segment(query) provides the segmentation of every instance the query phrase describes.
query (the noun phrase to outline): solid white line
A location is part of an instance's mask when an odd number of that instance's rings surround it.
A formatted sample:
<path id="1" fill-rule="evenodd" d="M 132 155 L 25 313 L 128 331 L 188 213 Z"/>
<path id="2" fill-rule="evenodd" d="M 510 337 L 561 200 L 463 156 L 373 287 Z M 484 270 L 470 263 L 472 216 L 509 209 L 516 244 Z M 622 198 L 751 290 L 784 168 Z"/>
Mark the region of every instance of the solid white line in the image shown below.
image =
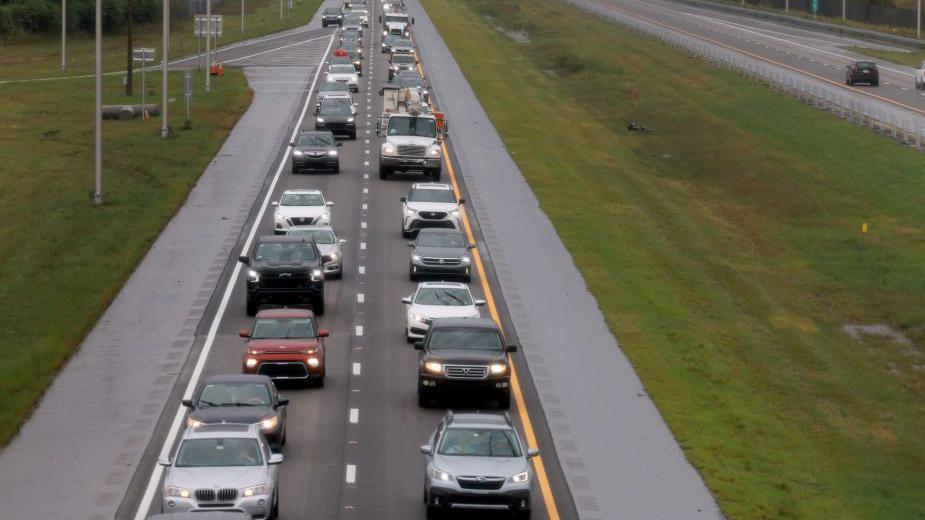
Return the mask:
<path id="1" fill-rule="evenodd" d="M 357 296 L 357 302 L 360 303 L 364 303 L 365 301 L 365 297 L 364 293 L 358 293 Z"/>
<path id="2" fill-rule="evenodd" d="M 303 44 L 320 39 L 326 38 L 326 36 L 319 37 L 284 45 L 279 47 L 240 57 L 227 60 L 224 61 L 225 64 L 250 58 L 258 56 L 272 52 L 299 45 Z"/>
<path id="3" fill-rule="evenodd" d="M 358 267 L 358 271 L 360 275 L 364 275 L 365 273 L 365 266 L 361 265 Z"/>
<path id="4" fill-rule="evenodd" d="M 191 398 L 198 383 L 217 334 L 219 326 L 242 269 L 242 263 L 236 262 L 217 311 L 182 398 L 187 399 Z M 240 254 L 247 254 L 259 226 L 258 226 L 268 206 L 283 169 L 292 150 L 292 146 L 287 146 L 251 228 Z M 155 464 L 135 516 L 135 520 L 145 520 L 164 470 L 163 466 Z M 161 449 L 159 457 L 169 457 L 187 409 L 180 404 L 177 409 L 172 423 Z M 293 141 L 300 130 L 312 97 L 308 95 L 289 141 Z M 315 73 L 310 90 L 314 89 L 321 67 Z M 334 39 L 332 35 L 325 56 L 329 52 Z"/>
<path id="5" fill-rule="evenodd" d="M 355 362 L 352 366 L 352 374 L 357 376 L 361 375 L 361 363 Z"/>
<path id="6" fill-rule="evenodd" d="M 356 466 L 349 463 L 346 467 L 346 483 L 350 484 L 354 484 L 356 481 Z"/>
<path id="7" fill-rule="evenodd" d="M 357 325 L 355 328 L 355 335 L 359 337 L 359 336 L 363 336 L 363 326 L 361 325 Z"/>
<path id="8" fill-rule="evenodd" d="M 349 422 L 352 424 L 357 424 L 358 422 L 358 418 L 359 410 L 356 408 L 351 408 L 349 414 Z"/>

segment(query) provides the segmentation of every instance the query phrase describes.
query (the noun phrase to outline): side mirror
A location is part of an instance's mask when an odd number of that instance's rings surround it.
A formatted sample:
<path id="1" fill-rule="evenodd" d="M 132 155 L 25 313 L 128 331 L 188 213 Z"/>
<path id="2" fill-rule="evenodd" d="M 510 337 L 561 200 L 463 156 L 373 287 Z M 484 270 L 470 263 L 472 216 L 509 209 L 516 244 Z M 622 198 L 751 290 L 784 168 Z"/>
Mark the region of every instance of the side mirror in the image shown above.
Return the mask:
<path id="1" fill-rule="evenodd" d="M 318 335 L 320 337 L 329 337 L 330 333 L 329 330 L 325 329 L 320 329 Z"/>
<path id="2" fill-rule="evenodd" d="M 279 206 L 279 202 L 277 201 L 273 201 L 272 203 L 271 201 L 271 205 L 277 207 L 275 206 Z"/>
<path id="3" fill-rule="evenodd" d="M 337 142 L 336 145 L 336 147 L 342 147 L 343 145 L 343 143 L 341 142 Z"/>
<path id="4" fill-rule="evenodd" d="M 334 202 L 332 201 L 327 201 L 326 204 L 326 206 L 330 207 L 334 205 Z"/>
<path id="5" fill-rule="evenodd" d="M 278 406 L 281 407 L 286 406 L 288 405 L 290 401 L 288 398 L 284 398 L 280 397 L 278 400 Z"/>
<path id="6" fill-rule="evenodd" d="M 408 241 L 407 246 L 413 248 L 415 247 L 415 243 L 413 242 L 409 242 Z"/>
<path id="7" fill-rule="evenodd" d="M 295 145 L 296 147 L 296 143 L 293 141 L 291 141 L 290 144 L 290 146 L 294 147 Z"/>
<path id="8" fill-rule="evenodd" d="M 407 202 L 407 197 L 400 197 L 400 202 Z"/>
<path id="9" fill-rule="evenodd" d="M 382 17 L 380 16 L 379 15 L 378 20 L 381 24 L 382 20 Z"/>
<path id="10" fill-rule="evenodd" d="M 381 96 L 385 95 L 384 94 L 384 88 L 380 88 L 378 91 L 378 95 Z"/>
<path id="11" fill-rule="evenodd" d="M 527 451 L 527 458 L 533 458 L 539 455 L 540 451 L 536 448 L 529 448 Z"/>
<path id="12" fill-rule="evenodd" d="M 419 341 L 414 343 L 414 349 L 423 351 L 424 349 L 424 343 L 423 341 Z"/>
<path id="13" fill-rule="evenodd" d="M 239 336 L 243 338 L 249 338 L 250 336 L 250 331 L 247 329 L 241 329 L 239 332 Z"/>
<path id="14" fill-rule="evenodd" d="M 243 263 L 246 265 L 250 265 L 251 262 L 249 257 L 245 255 L 241 255 L 240 257 L 239 255 L 239 262 Z"/>
<path id="15" fill-rule="evenodd" d="M 171 465 L 171 461 L 170 457 L 160 457 L 158 460 L 158 464 L 166 467 Z"/>
<path id="16" fill-rule="evenodd" d="M 476 307 L 477 306 L 484 306 L 486 303 L 486 301 L 482 299 L 478 299 L 474 301 Z"/>
<path id="17" fill-rule="evenodd" d="M 284 458 L 282 454 L 278 453 L 272 453 L 268 461 L 269 464 L 272 465 L 280 464 L 283 462 Z"/>
<path id="18" fill-rule="evenodd" d="M 419 447 L 421 454 L 427 455 L 431 455 L 432 451 L 432 446 L 430 445 L 423 445 Z"/>
<path id="19" fill-rule="evenodd" d="M 181 402 L 182 405 L 188 408 L 192 408 L 193 407 L 193 403 L 192 399 L 182 399 Z"/>
<path id="20" fill-rule="evenodd" d="M 506 352 L 510 353 L 519 351 L 518 350 L 518 347 L 515 345 L 508 345 L 506 348 Z"/>
<path id="21" fill-rule="evenodd" d="M 458 201 L 459 204 L 465 204 L 467 202 L 465 198 L 460 198 Z"/>
<path id="22" fill-rule="evenodd" d="M 339 238 L 341 239 L 338 239 L 338 244 L 342 244 L 341 245 L 347 242 L 347 240 L 343 238 Z"/>
<path id="23" fill-rule="evenodd" d="M 476 245 L 474 244 L 470 244 L 468 245 L 467 246 L 467 250 L 471 250 L 476 248 Z"/>
<path id="24" fill-rule="evenodd" d="M 401 303 L 410 305 L 412 303 L 410 295 L 409 297 L 405 297 L 401 299 Z"/>
<path id="25" fill-rule="evenodd" d="M 415 21 L 415 19 L 413 18 L 411 18 L 411 24 L 414 25 Z"/>
<path id="26" fill-rule="evenodd" d="M 323 262 L 329 262 L 332 260 L 332 256 L 330 255 L 322 255 L 322 257 L 321 257 Z"/>

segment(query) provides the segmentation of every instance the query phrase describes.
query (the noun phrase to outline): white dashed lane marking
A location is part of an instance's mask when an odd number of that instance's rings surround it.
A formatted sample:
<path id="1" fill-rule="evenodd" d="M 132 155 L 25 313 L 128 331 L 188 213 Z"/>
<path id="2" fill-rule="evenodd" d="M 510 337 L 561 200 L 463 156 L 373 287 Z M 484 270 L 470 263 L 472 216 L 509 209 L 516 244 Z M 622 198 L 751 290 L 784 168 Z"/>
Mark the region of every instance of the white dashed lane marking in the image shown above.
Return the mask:
<path id="1" fill-rule="evenodd" d="M 359 411 L 357 408 L 351 408 L 349 414 L 349 422 L 352 424 L 356 424 L 358 423 L 358 419 Z"/>
<path id="2" fill-rule="evenodd" d="M 352 374 L 356 376 L 362 375 L 361 374 L 361 363 L 355 362 L 352 366 Z"/>
<path id="3" fill-rule="evenodd" d="M 360 303 L 364 303 L 365 301 L 365 297 L 364 293 L 358 293 L 357 296 L 357 302 Z"/>
<path id="4" fill-rule="evenodd" d="M 361 265 L 358 267 L 358 271 L 360 275 L 365 275 L 365 266 Z"/>
<path id="5" fill-rule="evenodd" d="M 350 484 L 354 484 L 356 481 L 356 465 L 348 464 L 346 467 L 346 473 L 345 480 L 346 478 L 346 483 Z"/>
<path id="6" fill-rule="evenodd" d="M 358 336 L 363 336 L 363 326 L 361 325 L 357 325 L 355 328 L 355 335 Z"/>

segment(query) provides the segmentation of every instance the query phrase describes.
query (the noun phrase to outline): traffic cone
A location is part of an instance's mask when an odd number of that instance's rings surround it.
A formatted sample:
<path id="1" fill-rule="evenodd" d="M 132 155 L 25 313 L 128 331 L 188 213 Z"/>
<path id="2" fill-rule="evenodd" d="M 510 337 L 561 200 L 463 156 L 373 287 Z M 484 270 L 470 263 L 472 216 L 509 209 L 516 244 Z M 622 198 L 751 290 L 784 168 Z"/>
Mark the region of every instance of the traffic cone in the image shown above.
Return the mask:
<path id="1" fill-rule="evenodd" d="M 217 65 L 214 63 L 212 63 L 210 69 L 210 75 L 214 76 L 217 75 Z"/>
<path id="2" fill-rule="evenodd" d="M 219 64 L 218 67 L 218 76 L 223 76 L 223 64 Z"/>

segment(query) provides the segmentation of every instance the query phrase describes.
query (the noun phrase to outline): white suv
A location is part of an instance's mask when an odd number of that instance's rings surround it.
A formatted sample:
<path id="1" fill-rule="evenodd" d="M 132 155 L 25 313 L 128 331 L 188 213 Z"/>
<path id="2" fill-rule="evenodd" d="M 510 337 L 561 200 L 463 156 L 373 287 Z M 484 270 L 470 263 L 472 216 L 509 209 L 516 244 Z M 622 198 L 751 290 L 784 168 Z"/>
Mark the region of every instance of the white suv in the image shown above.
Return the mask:
<path id="1" fill-rule="evenodd" d="M 332 224 L 331 213 L 331 207 L 335 204 L 331 201 L 326 201 L 322 192 L 316 189 L 295 189 L 285 191 L 279 200 L 272 203 L 275 207 L 274 216 L 274 234 L 286 234 L 292 226 L 323 226 Z"/>
<path id="2" fill-rule="evenodd" d="M 429 183 L 413 183 L 407 196 L 400 199 L 402 203 L 402 234 L 405 238 L 412 236 L 419 230 L 425 228 L 443 228 L 461 230 L 460 205 L 465 203 L 465 199 L 457 199 L 454 190 L 449 184 Z"/>
<path id="3" fill-rule="evenodd" d="M 478 318 L 482 317 L 477 307 L 483 306 L 486 301 L 473 299 L 471 292 L 466 284 L 454 282 L 421 282 L 413 294 L 401 300 L 406 306 L 406 323 L 405 332 L 407 341 L 412 342 L 422 339 L 426 334 L 433 320 L 439 318 Z"/>

